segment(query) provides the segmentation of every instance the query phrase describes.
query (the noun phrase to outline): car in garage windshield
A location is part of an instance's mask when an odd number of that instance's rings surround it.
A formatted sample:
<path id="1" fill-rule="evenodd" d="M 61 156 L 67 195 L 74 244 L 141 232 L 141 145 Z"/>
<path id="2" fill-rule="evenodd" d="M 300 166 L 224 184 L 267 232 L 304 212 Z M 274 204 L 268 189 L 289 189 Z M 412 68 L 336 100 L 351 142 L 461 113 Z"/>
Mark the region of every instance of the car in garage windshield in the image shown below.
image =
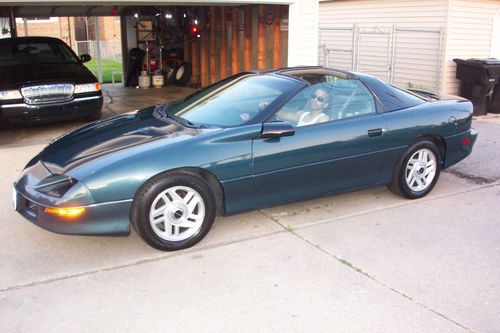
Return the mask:
<path id="1" fill-rule="evenodd" d="M 10 42 L 5 42 L 0 45 L 0 66 L 26 65 L 31 64 L 43 64 L 66 63 L 78 63 L 79 59 L 75 55 L 65 44 L 55 40 L 47 40 L 43 41 Z"/>

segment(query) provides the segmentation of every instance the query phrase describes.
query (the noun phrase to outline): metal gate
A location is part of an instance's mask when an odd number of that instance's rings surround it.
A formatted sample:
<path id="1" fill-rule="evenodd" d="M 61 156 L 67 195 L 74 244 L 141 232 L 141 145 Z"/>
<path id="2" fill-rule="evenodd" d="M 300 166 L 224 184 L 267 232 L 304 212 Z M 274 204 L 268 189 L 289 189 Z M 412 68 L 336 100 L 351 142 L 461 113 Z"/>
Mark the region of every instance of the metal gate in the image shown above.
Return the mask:
<path id="1" fill-rule="evenodd" d="M 362 72 L 376 76 L 398 86 L 420 88 L 439 92 L 440 87 L 442 47 L 444 28 L 430 28 L 430 29 L 393 26 L 389 28 L 371 27 L 360 27 L 355 24 L 351 26 L 319 27 L 319 64 L 342 69 Z"/>

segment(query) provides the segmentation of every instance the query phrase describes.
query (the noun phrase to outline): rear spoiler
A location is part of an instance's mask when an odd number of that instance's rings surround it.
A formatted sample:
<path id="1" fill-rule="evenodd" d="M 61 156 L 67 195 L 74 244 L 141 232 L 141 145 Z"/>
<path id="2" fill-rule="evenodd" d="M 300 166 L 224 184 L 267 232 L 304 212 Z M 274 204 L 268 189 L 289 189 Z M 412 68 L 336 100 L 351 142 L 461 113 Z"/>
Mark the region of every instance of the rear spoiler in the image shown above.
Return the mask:
<path id="1" fill-rule="evenodd" d="M 408 88 L 407 90 L 424 98 L 429 100 L 430 101 L 434 100 L 435 101 L 453 100 L 462 101 L 467 101 L 467 99 L 460 96 L 453 95 L 449 94 L 440 94 L 430 91 L 424 89 Z"/>
<path id="2" fill-rule="evenodd" d="M 429 99 L 439 100 L 443 97 L 437 93 L 423 89 L 411 88 L 407 88 L 407 90 L 423 97 Z"/>

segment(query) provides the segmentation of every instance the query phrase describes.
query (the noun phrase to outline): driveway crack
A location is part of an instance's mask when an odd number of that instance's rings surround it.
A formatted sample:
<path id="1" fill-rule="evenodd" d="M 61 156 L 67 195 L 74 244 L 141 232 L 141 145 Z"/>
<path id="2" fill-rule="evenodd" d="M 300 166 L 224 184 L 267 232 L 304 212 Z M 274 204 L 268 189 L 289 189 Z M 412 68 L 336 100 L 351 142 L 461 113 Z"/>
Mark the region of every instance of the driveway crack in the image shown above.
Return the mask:
<path id="1" fill-rule="evenodd" d="M 353 264 L 347 260 L 327 251 L 320 246 L 313 243 L 299 234 L 292 230 L 287 227 L 286 229 L 299 239 L 303 241 L 313 247 L 325 254 L 331 258 L 348 267 L 358 273 L 373 281 L 383 287 L 390 290 L 398 295 L 403 297 L 428 311 L 433 313 L 437 315 L 455 325 L 469 332 L 474 333 L 474 330 L 466 326 L 451 318 L 445 314 L 417 300 L 413 297 L 406 293 L 395 288 L 384 282 L 379 280 L 365 271 L 361 268 Z M 283 224 L 277 221 L 274 221 L 278 224 L 285 228 Z"/>

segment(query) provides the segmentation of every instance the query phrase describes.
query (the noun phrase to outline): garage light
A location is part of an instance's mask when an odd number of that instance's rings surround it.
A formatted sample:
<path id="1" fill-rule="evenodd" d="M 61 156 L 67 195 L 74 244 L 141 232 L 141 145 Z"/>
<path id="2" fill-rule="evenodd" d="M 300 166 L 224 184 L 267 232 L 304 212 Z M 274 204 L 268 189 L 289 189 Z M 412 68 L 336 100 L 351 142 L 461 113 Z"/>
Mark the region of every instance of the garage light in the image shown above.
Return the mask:
<path id="1" fill-rule="evenodd" d="M 138 13 L 134 13 L 134 18 L 137 19 L 139 18 L 139 14 Z"/>
<path id="2" fill-rule="evenodd" d="M 0 91 L 0 100 L 7 100 L 22 99 L 22 96 L 19 90 L 9 90 L 7 91 Z"/>
<path id="3" fill-rule="evenodd" d="M 68 217 L 72 217 L 72 218 L 80 216 L 85 210 L 86 209 L 81 207 L 79 208 L 45 208 L 44 211 L 46 213 L 55 215 L 60 216 Z"/>
<path id="4" fill-rule="evenodd" d="M 88 84 L 76 84 L 75 87 L 74 93 L 77 94 L 83 93 L 96 92 L 101 90 L 101 87 L 99 83 L 92 83 Z"/>

